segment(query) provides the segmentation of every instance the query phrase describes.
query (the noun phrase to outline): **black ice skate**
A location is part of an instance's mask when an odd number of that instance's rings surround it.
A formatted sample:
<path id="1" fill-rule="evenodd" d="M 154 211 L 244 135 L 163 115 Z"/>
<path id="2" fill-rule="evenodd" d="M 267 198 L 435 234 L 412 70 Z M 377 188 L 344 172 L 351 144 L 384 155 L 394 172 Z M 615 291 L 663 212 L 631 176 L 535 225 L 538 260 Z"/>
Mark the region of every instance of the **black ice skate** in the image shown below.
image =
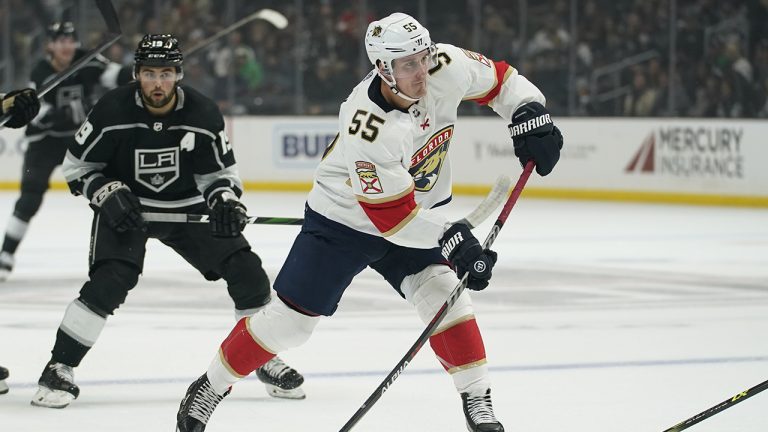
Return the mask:
<path id="1" fill-rule="evenodd" d="M 495 417 L 493 410 L 489 388 L 485 392 L 473 394 L 465 393 L 461 393 L 463 409 L 467 424 L 467 427 L 470 432 L 504 432 L 504 428 L 501 424 Z"/>
<path id="2" fill-rule="evenodd" d="M 45 367 L 43 372 L 38 382 L 39 387 L 31 402 L 32 405 L 51 408 L 64 408 L 79 396 L 80 389 L 74 382 L 74 373 L 72 367 L 61 363 L 50 361 Z"/>
<path id="3" fill-rule="evenodd" d="M 229 393 L 229 389 L 224 395 L 219 395 L 213 389 L 205 373 L 190 385 L 180 405 L 177 415 L 177 432 L 203 432 L 211 415 L 219 403 Z"/>
<path id="4" fill-rule="evenodd" d="M 277 398 L 296 399 L 303 399 L 307 396 L 300 387 L 304 382 L 304 378 L 300 373 L 283 362 L 279 357 L 275 356 L 260 368 L 256 370 L 256 375 L 261 382 L 265 384 L 267 391 L 269 395 Z"/>
<path id="5" fill-rule="evenodd" d="M 4 394 L 9 392 L 9 388 L 5 382 L 5 381 L 9 376 L 9 370 L 3 367 L 0 367 L 0 394 Z"/>
<path id="6" fill-rule="evenodd" d="M 2 251 L 0 254 L 0 282 L 7 280 L 13 268 L 14 264 L 14 256 L 8 252 Z"/>

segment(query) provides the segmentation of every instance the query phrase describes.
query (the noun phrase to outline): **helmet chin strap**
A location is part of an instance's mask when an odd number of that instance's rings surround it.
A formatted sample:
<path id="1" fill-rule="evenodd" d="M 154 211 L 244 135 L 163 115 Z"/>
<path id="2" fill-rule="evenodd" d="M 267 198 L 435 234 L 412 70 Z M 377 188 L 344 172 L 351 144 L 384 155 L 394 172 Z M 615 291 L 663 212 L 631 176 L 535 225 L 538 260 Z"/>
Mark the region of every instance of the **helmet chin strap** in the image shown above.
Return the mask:
<path id="1" fill-rule="evenodd" d="M 394 94 L 410 102 L 414 102 L 415 103 L 419 101 L 419 99 L 413 98 L 407 95 L 403 92 L 398 89 L 394 77 L 390 80 L 380 71 L 382 70 L 377 68 L 377 73 L 381 78 L 390 88 Z"/>

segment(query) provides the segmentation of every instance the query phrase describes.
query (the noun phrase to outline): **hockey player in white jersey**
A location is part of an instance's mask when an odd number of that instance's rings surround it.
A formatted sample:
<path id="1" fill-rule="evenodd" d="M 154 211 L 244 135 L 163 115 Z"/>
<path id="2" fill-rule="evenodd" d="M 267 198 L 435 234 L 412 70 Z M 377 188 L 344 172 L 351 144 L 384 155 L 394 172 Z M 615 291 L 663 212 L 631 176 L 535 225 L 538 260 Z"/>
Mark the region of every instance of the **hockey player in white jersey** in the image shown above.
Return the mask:
<path id="1" fill-rule="evenodd" d="M 509 122 L 516 154 L 522 163 L 534 159 L 539 175 L 548 175 L 558 160 L 563 138 L 544 106 L 545 98 L 537 88 L 506 63 L 492 61 L 482 55 L 447 44 L 433 44 L 428 31 L 409 15 L 396 13 L 369 25 L 364 42 L 374 70 L 354 88 L 340 109 L 338 137 L 328 146 L 318 167 L 305 211 L 305 222 L 273 286 L 280 298 L 252 317 L 241 320 L 224 341 L 206 373 L 191 384 L 177 414 L 177 430 L 203 432 L 211 414 L 233 384 L 279 352 L 307 342 L 321 316 L 331 316 L 352 278 L 368 266 L 382 275 L 396 292 L 412 304 L 425 324 L 431 321 L 458 281 L 467 272 L 469 290 L 487 288 L 497 254 L 483 248 L 465 224 L 453 224 L 433 209 L 451 200 L 451 175 L 449 151 L 460 101 L 471 100 L 490 107 Z M 460 394 L 469 431 L 501 431 L 505 430 L 494 414 L 484 344 L 476 322 L 469 293 L 465 290 L 431 338 L 429 343 Z"/>

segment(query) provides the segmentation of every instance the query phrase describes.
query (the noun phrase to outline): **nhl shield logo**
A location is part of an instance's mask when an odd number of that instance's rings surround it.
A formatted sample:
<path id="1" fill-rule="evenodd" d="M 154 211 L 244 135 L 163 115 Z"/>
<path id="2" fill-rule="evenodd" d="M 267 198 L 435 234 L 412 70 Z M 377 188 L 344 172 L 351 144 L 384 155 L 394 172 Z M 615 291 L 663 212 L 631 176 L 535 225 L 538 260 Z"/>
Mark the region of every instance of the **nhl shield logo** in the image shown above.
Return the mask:
<path id="1" fill-rule="evenodd" d="M 163 123 L 161 122 L 155 122 L 153 126 L 153 130 L 157 132 L 162 131 L 163 127 Z"/>
<path id="2" fill-rule="evenodd" d="M 174 148 L 152 149 L 135 149 L 135 177 L 136 181 L 154 192 L 160 192 L 169 186 L 179 178 L 179 147 Z"/>

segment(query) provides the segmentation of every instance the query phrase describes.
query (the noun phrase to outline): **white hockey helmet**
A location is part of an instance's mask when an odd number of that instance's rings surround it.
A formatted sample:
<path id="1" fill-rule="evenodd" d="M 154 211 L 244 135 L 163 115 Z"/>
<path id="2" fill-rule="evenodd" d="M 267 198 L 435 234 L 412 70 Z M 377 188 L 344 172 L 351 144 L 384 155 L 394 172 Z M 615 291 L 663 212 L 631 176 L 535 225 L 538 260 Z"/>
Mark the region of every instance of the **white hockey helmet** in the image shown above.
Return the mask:
<path id="1" fill-rule="evenodd" d="M 436 52 L 436 48 L 432 42 L 428 30 L 424 27 L 414 18 L 409 15 L 398 12 L 370 23 L 367 29 L 365 39 L 366 51 L 370 61 L 378 71 L 378 61 L 382 64 L 384 73 L 391 78 L 384 76 L 379 72 L 382 77 L 397 94 L 393 63 L 394 60 L 426 50 L 433 56 Z"/>

